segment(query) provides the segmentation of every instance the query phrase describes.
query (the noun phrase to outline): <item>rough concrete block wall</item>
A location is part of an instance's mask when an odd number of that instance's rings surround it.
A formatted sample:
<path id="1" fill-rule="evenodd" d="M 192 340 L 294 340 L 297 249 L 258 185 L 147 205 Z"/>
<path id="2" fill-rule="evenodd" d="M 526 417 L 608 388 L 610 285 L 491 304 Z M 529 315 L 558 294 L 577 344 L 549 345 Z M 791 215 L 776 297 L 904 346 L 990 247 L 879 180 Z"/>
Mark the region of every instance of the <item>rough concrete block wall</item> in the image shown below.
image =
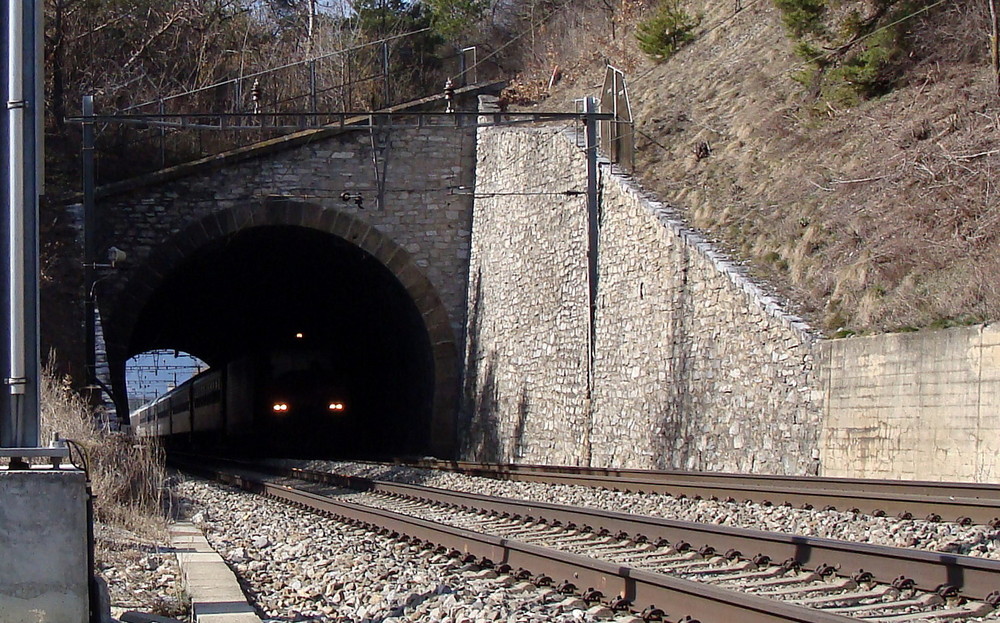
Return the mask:
<path id="1" fill-rule="evenodd" d="M 1000 328 L 992 326 L 973 327 L 846 339 L 825 342 L 820 347 L 827 398 L 825 406 L 826 421 L 821 442 L 823 476 L 1000 482 Z"/>
<path id="2" fill-rule="evenodd" d="M 595 383 L 593 461 L 596 465 L 792 474 L 813 473 L 819 433 L 821 396 L 814 384 L 814 340 L 803 323 L 785 313 L 744 276 L 740 269 L 719 256 L 711 245 L 679 223 L 665 206 L 643 195 L 635 185 L 619 177 L 606 176 L 603 183 L 600 247 L 600 286 Z"/>
<path id="3" fill-rule="evenodd" d="M 802 474 L 816 469 L 821 398 L 813 386 L 813 340 L 806 327 L 786 314 L 702 240 L 671 218 L 669 212 L 604 166 L 602 170 L 598 294 L 593 366 L 589 360 L 590 333 L 587 291 L 587 218 L 585 198 L 557 194 L 586 189 L 584 154 L 556 130 L 480 129 L 470 282 L 465 398 L 468 420 L 465 455 L 477 459 L 638 467 L 674 467 Z"/>
<path id="4" fill-rule="evenodd" d="M 586 188 L 586 168 L 581 168 L 559 132 L 551 129 L 520 130 L 494 129 L 480 130 L 474 223 L 469 285 L 465 412 L 472 417 L 466 437 L 466 455 L 482 460 L 580 463 L 588 425 L 586 406 L 588 329 L 587 292 L 587 210 L 585 197 L 556 194 Z"/>
<path id="5" fill-rule="evenodd" d="M 0 468 L 0 594 L 0 623 L 86 623 L 89 619 L 86 477 L 82 472 L 74 470 L 38 470 L 10 471 Z"/>

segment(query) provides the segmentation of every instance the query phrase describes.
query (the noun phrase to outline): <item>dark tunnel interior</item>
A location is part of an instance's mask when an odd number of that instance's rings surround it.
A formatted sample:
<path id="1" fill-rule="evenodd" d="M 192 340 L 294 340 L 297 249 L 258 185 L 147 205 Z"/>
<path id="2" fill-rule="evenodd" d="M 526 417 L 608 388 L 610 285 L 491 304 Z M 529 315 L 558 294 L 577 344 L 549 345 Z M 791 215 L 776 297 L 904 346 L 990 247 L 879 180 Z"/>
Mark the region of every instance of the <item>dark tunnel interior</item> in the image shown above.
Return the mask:
<path id="1" fill-rule="evenodd" d="M 305 348 L 324 353 L 335 371 L 336 383 L 346 389 L 350 406 L 346 426 L 314 436 L 297 430 L 298 439 L 273 440 L 284 448 L 300 446 L 306 454 L 336 456 L 379 456 L 426 451 L 433 404 L 434 374 L 430 341 L 418 309 L 394 275 L 371 255 L 335 236 L 307 228 L 287 226 L 263 226 L 240 231 L 197 250 L 165 279 L 141 312 L 129 343 L 130 356 L 154 349 L 174 349 L 194 354 L 216 369 L 243 358 L 284 349 Z"/>

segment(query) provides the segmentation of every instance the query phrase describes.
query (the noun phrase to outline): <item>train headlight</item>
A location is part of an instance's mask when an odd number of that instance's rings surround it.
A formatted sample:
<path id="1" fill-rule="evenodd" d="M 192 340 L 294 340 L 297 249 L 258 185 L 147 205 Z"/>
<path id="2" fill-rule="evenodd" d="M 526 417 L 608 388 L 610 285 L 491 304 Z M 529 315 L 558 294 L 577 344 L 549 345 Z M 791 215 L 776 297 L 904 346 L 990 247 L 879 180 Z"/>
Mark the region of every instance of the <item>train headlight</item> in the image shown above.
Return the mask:
<path id="1" fill-rule="evenodd" d="M 341 402 L 330 402 L 327 409 L 331 412 L 341 412 L 345 410 L 345 405 Z"/>
<path id="2" fill-rule="evenodd" d="M 278 402 L 272 405 L 272 411 L 279 414 L 286 413 L 289 409 L 288 404 L 283 402 Z"/>

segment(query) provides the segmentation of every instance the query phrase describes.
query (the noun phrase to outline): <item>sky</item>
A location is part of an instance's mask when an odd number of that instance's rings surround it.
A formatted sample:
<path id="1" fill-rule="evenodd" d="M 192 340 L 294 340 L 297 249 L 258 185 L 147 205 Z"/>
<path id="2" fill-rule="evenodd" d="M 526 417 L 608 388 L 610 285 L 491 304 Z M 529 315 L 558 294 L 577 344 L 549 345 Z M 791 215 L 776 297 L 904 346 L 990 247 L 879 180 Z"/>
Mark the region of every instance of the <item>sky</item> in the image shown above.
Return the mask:
<path id="1" fill-rule="evenodd" d="M 203 370 L 207 369 L 207 365 L 195 357 L 182 352 L 178 353 L 171 350 L 160 350 L 147 352 L 129 359 L 126 363 L 126 384 L 131 407 L 148 402 Z"/>

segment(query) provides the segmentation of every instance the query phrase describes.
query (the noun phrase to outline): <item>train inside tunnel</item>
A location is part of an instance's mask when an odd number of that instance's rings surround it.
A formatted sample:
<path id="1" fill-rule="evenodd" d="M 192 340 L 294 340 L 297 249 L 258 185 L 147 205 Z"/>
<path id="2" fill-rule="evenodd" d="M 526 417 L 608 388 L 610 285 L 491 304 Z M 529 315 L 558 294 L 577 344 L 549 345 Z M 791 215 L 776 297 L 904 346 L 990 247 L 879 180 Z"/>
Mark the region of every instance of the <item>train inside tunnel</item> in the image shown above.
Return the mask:
<path id="1" fill-rule="evenodd" d="M 128 340 L 128 356 L 158 349 L 171 349 L 192 354 L 207 363 L 214 372 L 229 370 L 229 411 L 234 414 L 236 401 L 254 412 L 254 420 L 220 427 L 215 435 L 186 435 L 201 444 L 213 443 L 226 450 L 276 455 L 356 458 L 430 454 L 435 386 L 435 359 L 430 337 L 416 303 L 394 274 L 374 256 L 333 234 L 294 225 L 263 225 L 239 230 L 200 246 L 163 277 L 139 313 Z M 284 399 L 277 395 L 291 391 L 309 395 L 317 405 L 284 414 L 277 411 Z"/>

